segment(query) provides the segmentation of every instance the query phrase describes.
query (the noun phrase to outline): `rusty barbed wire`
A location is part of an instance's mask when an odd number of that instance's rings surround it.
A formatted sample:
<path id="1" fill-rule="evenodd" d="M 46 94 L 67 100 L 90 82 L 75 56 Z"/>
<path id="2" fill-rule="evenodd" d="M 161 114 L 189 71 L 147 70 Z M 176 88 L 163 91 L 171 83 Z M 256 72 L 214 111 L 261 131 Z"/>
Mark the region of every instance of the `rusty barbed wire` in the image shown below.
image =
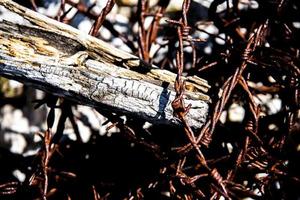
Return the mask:
<path id="1" fill-rule="evenodd" d="M 108 0 L 105 7 L 104 8 L 101 12 L 99 16 L 97 18 L 90 31 L 90 34 L 94 36 L 97 36 L 98 32 L 104 21 L 106 16 L 112 9 L 115 4 L 115 0 Z"/>
<path id="2" fill-rule="evenodd" d="M 106 7 L 100 15 L 96 15 L 93 10 L 95 3 L 88 6 L 84 3 L 71 0 L 61 0 L 60 9 L 55 19 L 67 23 L 74 20 L 66 18 L 72 9 L 95 21 L 92 32 L 97 33 L 102 24 L 115 37 L 120 38 L 136 55 L 148 62 L 156 64 L 158 67 L 176 71 L 177 75 L 174 86 L 176 97 L 173 102 L 174 114 L 182 121 L 183 129 L 179 130 L 159 126 L 147 128 L 137 119 L 125 118 L 101 109 L 96 110 L 108 119 L 101 124 L 107 127 L 106 132 L 118 129 L 112 134 L 103 136 L 94 128 L 88 129 L 93 133 L 86 144 L 80 136 L 79 121 L 83 122 L 88 117 L 74 115 L 72 109 L 76 109 L 71 102 L 63 100 L 56 106 L 57 98 L 49 96 L 38 102 L 37 107 L 45 105 L 49 108 L 47 123 L 48 129 L 38 132 L 42 139 L 39 153 L 29 162 L 24 162 L 25 168 L 19 169 L 26 174 L 26 179 L 23 183 L 0 180 L 0 197 L 9 197 L 20 193 L 20 188 L 36 194 L 35 198 L 54 199 L 58 197 L 72 199 L 80 198 L 85 199 L 209 199 L 237 199 L 249 197 L 255 199 L 289 198 L 297 197 L 296 192 L 300 182 L 297 166 L 299 140 L 296 133 L 300 131 L 299 112 L 299 84 L 300 70 L 298 29 L 292 26 L 300 9 L 299 3 L 290 1 L 257 1 L 259 9 L 240 9 L 242 1 L 234 1 L 232 6 L 227 0 L 214 0 L 208 11 L 208 24 L 214 24 L 219 30 L 219 34 L 210 33 L 208 29 L 199 29 L 196 23 L 204 19 L 193 19 L 192 9 L 198 8 L 195 1 L 184 0 L 180 12 L 168 14 L 167 8 L 171 1 L 160 0 L 151 7 L 148 0 L 143 0 L 130 8 L 131 16 L 127 25 L 131 29 L 137 23 L 138 31 L 125 35 L 117 31 L 112 23 L 104 18 L 114 6 L 114 1 L 108 1 Z M 192 130 L 184 118 L 190 107 L 182 100 L 185 93 L 185 84 L 181 77 L 186 73 L 192 75 L 199 75 L 209 80 L 212 87 L 209 93 L 212 101 L 208 120 L 200 130 Z M 246 111 L 241 122 L 229 121 L 229 106 L 236 102 Z M 272 113 L 267 106 L 262 103 L 263 95 L 279 98 L 282 105 L 278 113 Z M 76 136 L 75 142 L 65 138 L 65 124 L 68 119 Z M 213 47 L 211 55 L 205 55 L 200 48 L 211 43 Z M 206 42 L 195 37 L 197 30 L 210 36 Z M 41 2 L 36 0 L 28 6 L 36 10 Z M 223 12 L 216 10 L 223 2 L 226 8 Z M 149 160 L 150 164 L 137 168 L 133 167 Z M 153 44 L 159 46 L 154 54 L 150 53 Z M 225 44 L 220 46 L 213 41 L 220 38 Z M 101 168 L 113 158 L 114 162 L 107 168 Z M 192 47 L 192 52 L 185 52 L 185 47 Z M 125 152 L 131 157 L 128 161 L 124 158 Z M 62 111 L 60 116 L 55 115 L 56 110 Z M 168 49 L 168 53 L 163 53 L 163 48 Z M 158 62 L 155 57 L 164 57 Z M 53 126 L 57 129 L 56 133 L 52 132 Z M 151 18 L 150 23 L 146 22 L 147 17 Z M 136 149 L 139 154 L 131 154 Z M 221 37 L 220 33 L 224 33 L 226 37 Z M 227 116 L 224 122 L 224 112 Z M 93 126 L 86 121 L 87 126 Z M 97 166 L 96 161 L 102 164 Z M 191 65 L 190 69 L 185 67 Z"/>
<path id="3" fill-rule="evenodd" d="M 88 7 L 83 3 L 81 2 L 77 3 L 73 0 L 65 0 L 70 6 L 71 4 L 71 8 L 62 14 L 61 19 L 62 21 L 67 22 L 73 19 L 66 19 L 67 14 L 71 11 L 72 8 L 76 8 L 77 10 L 77 12 L 81 13 L 89 18 L 94 20 L 96 21 L 98 17 L 98 15 L 91 10 L 97 5 L 95 3 L 91 5 Z M 109 30 L 114 37 L 119 38 L 131 49 L 132 49 L 134 53 L 136 50 L 134 43 L 123 34 L 118 32 L 110 22 L 104 18 L 102 25 Z M 77 14 L 73 15 L 76 16 L 76 15 Z"/>
<path id="4" fill-rule="evenodd" d="M 182 7 L 182 18 L 178 22 L 174 21 L 168 21 L 174 24 L 178 25 L 177 30 L 179 45 L 176 55 L 177 76 L 176 78 L 175 85 L 176 96 L 172 103 L 172 106 L 174 110 L 174 114 L 183 122 L 185 132 L 190 142 L 191 146 L 195 149 L 197 154 L 196 156 L 202 166 L 208 171 L 209 171 L 211 176 L 220 188 L 216 187 L 217 192 L 219 192 L 226 197 L 228 197 L 228 193 L 225 186 L 222 181 L 223 179 L 216 169 L 211 170 L 208 166 L 205 158 L 197 143 L 195 135 L 191 128 L 189 126 L 184 117 L 189 110 L 189 105 L 185 107 L 183 97 L 184 91 L 184 87 L 185 89 L 184 83 L 181 78 L 182 76 L 184 62 L 183 43 L 184 40 L 188 40 L 191 27 L 188 26 L 187 15 L 188 9 L 189 11 L 190 1 L 188 0 L 184 0 Z M 189 181 L 190 185 L 194 182 Z"/>
<path id="5" fill-rule="evenodd" d="M 214 131 L 216 123 L 218 122 L 221 115 L 221 113 L 231 94 L 231 93 L 241 78 L 243 73 L 247 66 L 247 62 L 243 61 L 241 65 L 236 70 L 234 74 L 228 79 L 229 81 L 224 84 L 221 90 L 222 94 L 214 109 L 213 116 L 206 124 L 208 124 L 201 131 L 198 138 L 197 137 L 197 142 L 201 142 L 203 145 L 208 146 L 211 140 L 211 135 Z M 266 22 L 259 26 L 255 34 L 250 38 L 246 48 L 245 49 L 243 53 L 243 58 L 249 58 L 250 53 L 254 52 L 256 48 L 262 40 L 264 40 L 265 35 L 268 28 L 268 21 L 266 21 Z"/>

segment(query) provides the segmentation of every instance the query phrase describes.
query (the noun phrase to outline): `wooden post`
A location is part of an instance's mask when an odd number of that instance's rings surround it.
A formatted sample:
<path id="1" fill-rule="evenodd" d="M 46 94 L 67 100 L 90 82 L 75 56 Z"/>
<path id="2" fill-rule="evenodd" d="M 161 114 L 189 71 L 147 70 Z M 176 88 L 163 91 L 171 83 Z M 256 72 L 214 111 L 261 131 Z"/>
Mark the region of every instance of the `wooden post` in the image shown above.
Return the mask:
<path id="1" fill-rule="evenodd" d="M 115 48 L 105 42 L 86 34 L 72 27 L 46 17 L 19 5 L 9 0 L 0 0 L 0 5 L 30 21 L 33 25 L 16 24 L 5 21 L 0 22 L 0 75 L 23 82 L 53 94 L 73 100 L 79 103 L 102 108 L 114 112 L 142 118 L 153 123 L 160 124 L 180 125 L 180 121 L 174 116 L 171 104 L 175 96 L 173 85 L 176 75 L 168 71 L 159 69 L 144 62 L 135 56 Z M 191 104 L 191 108 L 187 115 L 188 124 L 195 128 L 200 128 L 207 118 L 209 97 L 204 94 L 209 88 L 208 82 L 198 77 L 184 77 L 186 84 L 186 91 L 184 98 L 186 105 Z"/>

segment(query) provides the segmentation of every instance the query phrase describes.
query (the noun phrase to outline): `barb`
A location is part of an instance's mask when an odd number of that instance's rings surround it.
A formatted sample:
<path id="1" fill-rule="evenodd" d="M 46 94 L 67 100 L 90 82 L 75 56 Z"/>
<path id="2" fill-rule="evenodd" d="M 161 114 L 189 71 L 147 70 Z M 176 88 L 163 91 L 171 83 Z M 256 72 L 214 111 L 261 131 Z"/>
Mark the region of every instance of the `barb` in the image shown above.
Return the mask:
<path id="1" fill-rule="evenodd" d="M 208 166 L 205 158 L 197 142 L 195 135 L 193 131 L 186 121 L 185 118 L 186 113 L 189 111 L 190 105 L 185 107 L 183 97 L 185 85 L 182 79 L 182 75 L 184 63 L 183 41 L 188 40 L 189 36 L 190 29 L 191 29 L 188 25 L 187 17 L 187 13 L 189 9 L 190 4 L 190 0 L 184 0 L 182 7 L 182 18 L 178 22 L 174 21 L 168 21 L 174 24 L 178 25 L 177 30 L 179 45 L 176 55 L 176 64 L 178 72 L 177 73 L 175 84 L 176 97 L 172 103 L 172 106 L 174 110 L 174 114 L 181 120 L 184 125 L 184 129 L 187 136 L 189 140 L 191 145 L 196 152 L 196 157 L 200 163 L 210 174 L 213 179 L 219 185 L 221 189 L 216 190 L 225 196 L 225 197 L 229 197 L 227 191 L 222 181 L 223 180 L 219 174 L 216 169 L 211 170 Z M 189 183 L 193 183 L 190 180 Z"/>
<path id="2" fill-rule="evenodd" d="M 247 66 L 247 62 L 244 60 L 240 66 L 236 70 L 234 74 L 226 81 L 221 90 L 222 94 L 219 101 L 216 104 L 214 108 L 213 115 L 210 120 L 208 120 L 204 127 L 201 131 L 197 139 L 197 143 L 201 143 L 206 146 L 208 146 L 211 141 L 212 134 L 214 131 L 216 125 L 220 118 L 222 112 L 233 90 L 241 79 L 243 73 Z M 265 39 L 266 33 L 268 29 L 268 21 L 266 21 L 266 22 L 259 26 L 257 30 L 254 35 L 250 38 L 248 43 L 243 53 L 243 59 L 247 58 L 250 59 L 257 46 L 262 44 Z"/>
<path id="3" fill-rule="evenodd" d="M 41 130 L 42 146 L 36 161 L 25 162 L 23 157 L 9 154 L 9 160 L 25 166 L 25 170 L 19 167 L 30 179 L 21 184 L 0 184 L 0 197 L 12 197 L 25 189 L 37 196 L 69 198 L 78 197 L 100 199 L 142 199 L 146 198 L 169 199 L 241 199 L 245 198 L 262 199 L 286 198 L 291 199 L 299 198 L 298 190 L 300 182 L 297 155 L 299 143 L 297 136 L 300 129 L 299 112 L 299 88 L 300 62 L 299 39 L 296 35 L 298 30 L 294 14 L 300 10 L 299 5 L 293 1 L 257 1 L 258 9 L 244 1 L 214 0 L 208 9 L 209 19 L 204 19 L 196 14 L 202 5 L 194 1 L 184 0 L 181 13 L 167 13 L 167 7 L 171 1 L 160 0 L 155 4 L 148 0 L 137 1 L 137 5 L 125 8 L 122 0 L 117 2 L 119 11 L 129 10 L 128 36 L 119 33 L 107 19 L 102 18 L 91 10 L 95 4 L 88 7 L 82 2 L 77 3 L 73 0 L 61 0 L 61 6 L 57 19 L 67 23 L 74 19 L 66 19 L 72 8 L 92 20 L 99 21 L 116 37 L 120 38 L 134 53 L 145 60 L 168 70 L 177 70 L 176 76 L 172 74 L 170 85 L 173 102 L 168 102 L 170 116 L 182 121 L 183 129 L 174 129 L 154 124 L 144 124 L 143 120 L 130 116 L 125 118 L 101 107 L 97 110 L 113 125 L 107 127 L 112 134 L 102 136 L 106 131 L 94 127 L 84 114 L 77 118 L 73 114 L 69 104 L 56 106 L 57 97 L 52 102 L 50 97 L 38 102 L 37 108 L 45 102 L 50 109 L 47 119 L 47 126 L 52 129 L 56 108 L 62 109 L 57 132 L 51 139 Z M 185 73 L 204 76 L 212 86 L 209 94 L 212 102 L 209 120 L 198 130 L 190 127 L 188 115 L 194 111 L 185 96 L 195 89 L 191 82 L 198 80 L 184 77 Z M 79 136 L 74 142 L 62 136 L 67 117 L 69 118 L 75 132 L 79 135 L 78 120 L 89 128 L 91 135 L 88 143 L 82 143 Z M 115 81 L 107 85 L 129 96 L 139 97 L 146 92 L 128 92 L 127 87 L 132 80 L 139 89 L 141 80 L 133 80 L 129 77 L 120 85 L 128 85 L 122 89 Z M 240 110 L 244 112 L 236 122 L 232 117 L 231 106 L 238 103 Z M 199 28 L 191 25 L 213 24 L 220 30 L 218 34 L 210 33 L 209 28 Z M 207 34 L 208 38 L 204 44 L 197 44 L 200 40 L 194 37 L 198 31 Z M 72 73 L 82 75 L 87 73 L 80 67 L 71 66 Z M 120 70 L 110 71 L 110 66 L 105 69 L 105 74 L 120 74 Z M 212 47 L 212 53 L 208 55 L 202 50 L 205 45 Z M 12 105 L 20 104 L 20 100 L 5 98 L 5 103 L 13 100 Z M 74 184 L 67 191 L 59 185 L 68 185 L 69 181 Z M 106 157 L 114 157 L 112 165 L 104 166 L 108 163 Z M 8 154 L 0 148 L 0 160 Z M 79 34 L 75 34 L 73 39 L 82 41 Z M 83 80 L 83 87 L 87 84 L 100 86 Z M 145 165 L 140 166 L 142 160 L 150 161 Z M 93 80 L 99 80 L 100 75 L 96 73 Z M 102 52 L 91 47 L 88 51 Z M 23 93 L 21 102 L 29 95 Z M 96 122 L 105 126 L 101 118 Z M 193 52 L 185 51 L 187 47 L 191 47 Z M 164 17 L 170 18 L 165 26 Z M 132 104 L 131 100 L 125 107 L 130 108 Z M 40 6 L 39 1 L 30 1 Z M 0 45 L 1 50 L 9 45 Z M 164 110 L 163 106 L 158 106 L 158 110 Z M 110 58 L 113 52 L 104 56 Z M 125 59 L 133 62 L 138 59 Z M 274 100 L 276 106 L 270 107 Z M 225 45 L 219 44 L 220 38 Z M 138 155 L 132 154 L 137 149 Z M 35 5 L 27 3 L 30 8 Z M 100 160 L 101 166 L 95 164 Z M 67 4 L 73 7 L 66 9 Z M 0 0 L 7 4 L 8 0 Z M 157 39 L 163 37 L 163 42 Z M 136 67 L 142 65 L 137 62 Z M 97 87 L 97 91 L 104 87 Z M 166 96 L 168 92 L 161 92 Z M 124 158 L 130 156 L 129 161 Z M 89 178 L 82 181 L 82 177 Z M 117 60 L 118 64 L 124 62 Z M 258 20 L 259 16 L 265 17 Z M 22 69 L 23 65 L 17 68 Z"/>

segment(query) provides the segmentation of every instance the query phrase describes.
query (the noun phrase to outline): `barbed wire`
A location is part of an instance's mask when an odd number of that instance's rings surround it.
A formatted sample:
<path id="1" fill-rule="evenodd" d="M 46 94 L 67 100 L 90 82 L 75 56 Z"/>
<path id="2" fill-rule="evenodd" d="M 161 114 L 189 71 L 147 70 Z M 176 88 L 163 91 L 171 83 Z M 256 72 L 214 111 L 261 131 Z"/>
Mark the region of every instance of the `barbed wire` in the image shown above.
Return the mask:
<path id="1" fill-rule="evenodd" d="M 162 127 L 144 128 L 142 121 L 128 117 L 126 121 L 121 117 L 105 110 L 97 109 L 111 124 L 107 129 L 117 127 L 122 138 L 130 146 L 146 153 L 139 155 L 137 163 L 130 159 L 134 165 L 142 161 L 145 154 L 152 162 L 148 167 L 156 170 L 151 177 L 136 182 L 129 188 L 125 184 L 137 179 L 134 175 L 121 171 L 131 163 L 121 163 L 110 175 L 114 176 L 124 175 L 128 180 L 121 184 L 117 178 L 107 182 L 96 180 L 101 173 L 90 162 L 89 166 L 92 170 L 81 170 L 74 166 L 65 169 L 52 160 L 60 158 L 79 157 L 84 150 L 65 146 L 63 136 L 66 120 L 69 119 L 76 134 L 76 145 L 91 149 L 89 153 L 96 150 L 94 143 L 100 140 L 98 134 L 86 146 L 83 142 L 72 110 L 76 106 L 71 102 L 48 95 L 36 106 L 46 104 L 49 109 L 47 120 L 47 130 L 40 133 L 43 143 L 33 162 L 28 164 L 34 168 L 25 172 L 29 178 L 22 185 L 17 182 L 11 181 L 0 185 L 0 196 L 17 195 L 21 187 L 38 188 L 38 196 L 46 199 L 56 195 L 71 198 L 72 194 L 78 194 L 78 186 L 68 186 L 73 189 L 61 189 L 60 185 L 69 181 L 83 184 L 88 189 L 79 191 L 94 199 L 114 199 L 118 198 L 135 199 L 143 199 L 149 197 L 172 199 L 218 199 L 222 196 L 227 199 L 250 197 L 256 199 L 271 198 L 278 194 L 281 197 L 297 197 L 295 188 L 300 185 L 300 179 L 297 173 L 298 146 L 296 134 L 300 131 L 299 108 L 299 90 L 300 65 L 298 29 L 291 27 L 300 8 L 299 3 L 290 1 L 257 1 L 259 9 L 242 10 L 238 7 L 239 1 L 233 1 L 233 5 L 224 0 L 214 0 L 208 9 L 208 16 L 219 30 L 219 33 L 225 33 L 225 39 L 217 35 L 210 34 L 214 38 L 224 39 L 225 47 L 215 44 L 212 55 L 205 56 L 199 46 L 209 41 L 195 37 L 195 32 L 200 30 L 190 14 L 195 7 L 195 1 L 184 0 L 181 9 L 173 16 L 166 12 L 170 1 L 159 0 L 153 8 L 148 0 L 141 0 L 132 10 L 133 17 L 127 22 L 130 29 L 137 23 L 138 29 L 135 36 L 131 37 L 117 31 L 112 23 L 105 19 L 119 1 L 109 0 L 98 16 L 93 11 L 95 3 L 88 6 L 82 2 L 77 3 L 72 0 L 62 0 L 56 19 L 68 24 L 74 19 L 67 17 L 73 8 L 95 22 L 89 32 L 94 36 L 101 37 L 100 26 L 106 27 L 114 37 L 120 38 L 134 53 L 147 62 L 154 63 L 160 67 L 175 71 L 177 74 L 174 85 L 176 96 L 172 104 L 174 115 L 181 120 L 183 127 L 175 130 L 170 127 Z M 183 99 L 186 88 L 183 78 L 185 73 L 203 76 L 208 79 L 212 86 L 210 111 L 208 119 L 200 130 L 194 130 L 188 124 L 185 117 L 189 110 L 190 105 L 186 105 Z M 233 102 L 240 102 L 245 110 L 244 119 L 238 123 L 227 121 L 221 122 L 222 115 Z M 258 100 L 258 96 L 265 94 L 281 97 L 282 107 L 276 114 L 269 114 Z M 162 60 L 155 62 L 155 58 L 165 46 L 169 49 Z M 116 153 L 104 152 L 109 155 L 121 155 L 115 158 L 122 160 L 122 149 L 118 146 L 113 148 Z M 57 109 L 62 113 L 58 121 L 56 133 L 52 132 Z M 36 11 L 40 2 L 31 0 L 31 7 Z M 87 174 L 97 178 L 83 181 L 81 177 Z M 227 4 L 226 9 L 220 13 L 217 9 L 223 3 Z M 154 44 L 160 46 L 154 54 L 150 53 Z M 107 162 L 104 155 L 100 154 L 99 158 L 101 162 Z M 275 79 L 275 83 L 266 81 L 270 75 Z M 159 37 L 164 37 L 164 43 L 157 42 Z M 192 49 L 190 54 L 185 51 L 185 46 Z M 152 17 L 150 23 L 146 22 L 146 17 Z M 252 11 L 253 19 L 246 17 Z M 278 191 L 278 184 L 285 189 Z M 232 150 L 226 148 L 230 143 Z M 288 11 L 292 12 L 291 16 L 287 16 Z M 186 65 L 191 65 L 190 70 Z"/>

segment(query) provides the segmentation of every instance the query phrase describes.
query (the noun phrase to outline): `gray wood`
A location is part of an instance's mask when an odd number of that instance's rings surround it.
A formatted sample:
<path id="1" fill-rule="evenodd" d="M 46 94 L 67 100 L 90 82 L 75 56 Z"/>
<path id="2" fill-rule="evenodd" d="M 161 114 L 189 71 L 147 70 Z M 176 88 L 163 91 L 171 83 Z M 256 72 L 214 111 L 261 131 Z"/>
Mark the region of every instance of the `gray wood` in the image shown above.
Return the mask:
<path id="1" fill-rule="evenodd" d="M 11 1 L 5 0 L 0 0 L 0 5 L 4 6 L 11 11 L 20 15 L 35 25 L 26 26 L 4 21 L 0 22 L 0 75 L 20 81 L 56 95 L 68 98 L 82 104 L 98 107 L 118 113 L 138 117 L 157 124 L 180 125 L 180 121 L 174 116 L 171 104 L 175 97 L 173 85 L 176 75 L 168 71 L 159 69 L 144 62 L 131 54 L 121 51 L 98 39 L 85 34 L 76 29 L 48 18 L 25 8 Z M 203 93 L 207 91 L 209 87 L 206 81 L 198 77 L 183 77 L 186 82 L 186 89 L 184 97 L 186 105 L 191 104 L 191 108 L 187 115 L 188 124 L 195 128 L 200 128 L 207 118 L 209 97 Z"/>

